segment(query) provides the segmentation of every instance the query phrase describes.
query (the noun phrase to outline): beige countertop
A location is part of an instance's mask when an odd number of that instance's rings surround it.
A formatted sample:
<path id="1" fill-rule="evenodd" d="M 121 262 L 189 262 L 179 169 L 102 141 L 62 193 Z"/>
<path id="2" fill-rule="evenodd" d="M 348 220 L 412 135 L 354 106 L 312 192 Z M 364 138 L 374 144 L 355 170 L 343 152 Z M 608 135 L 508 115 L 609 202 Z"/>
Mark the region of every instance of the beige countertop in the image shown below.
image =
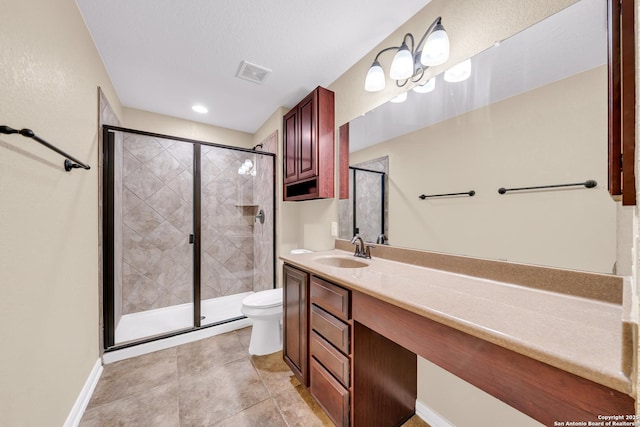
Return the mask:
<path id="1" fill-rule="evenodd" d="M 352 253 L 335 249 L 321 252 L 280 256 L 283 261 L 356 291 L 364 293 L 440 323 L 574 374 L 630 395 L 633 391 L 631 380 L 623 371 L 623 361 L 630 361 L 631 344 L 622 342 L 631 338 L 623 330 L 623 305 L 460 274 L 378 258 L 367 260 L 353 257 Z M 369 264 L 363 268 L 340 268 L 322 264 L 318 259 L 335 256 L 358 260 Z"/>

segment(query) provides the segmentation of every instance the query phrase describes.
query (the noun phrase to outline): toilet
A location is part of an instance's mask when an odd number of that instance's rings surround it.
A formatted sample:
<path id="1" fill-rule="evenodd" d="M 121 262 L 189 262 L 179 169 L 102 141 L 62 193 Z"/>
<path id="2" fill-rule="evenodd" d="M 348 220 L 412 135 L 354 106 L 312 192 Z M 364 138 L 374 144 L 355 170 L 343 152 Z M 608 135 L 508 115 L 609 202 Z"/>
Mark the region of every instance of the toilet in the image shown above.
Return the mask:
<path id="1" fill-rule="evenodd" d="M 281 323 L 283 311 L 283 292 L 282 288 L 278 288 L 257 292 L 249 295 L 243 299 L 242 304 L 241 311 L 245 316 L 253 321 L 253 326 L 250 340 L 249 353 L 253 355 L 264 355 L 273 353 L 282 349 L 282 338 Z"/>
<path id="2" fill-rule="evenodd" d="M 282 326 L 283 304 L 283 288 L 277 288 L 268 290 L 256 292 L 249 295 L 243 299 L 241 309 L 242 314 L 252 320 L 253 324 L 249 348 L 249 353 L 253 355 L 264 355 L 274 353 L 282 349 Z M 289 253 L 296 254 L 312 252 L 305 249 L 294 249 Z"/>

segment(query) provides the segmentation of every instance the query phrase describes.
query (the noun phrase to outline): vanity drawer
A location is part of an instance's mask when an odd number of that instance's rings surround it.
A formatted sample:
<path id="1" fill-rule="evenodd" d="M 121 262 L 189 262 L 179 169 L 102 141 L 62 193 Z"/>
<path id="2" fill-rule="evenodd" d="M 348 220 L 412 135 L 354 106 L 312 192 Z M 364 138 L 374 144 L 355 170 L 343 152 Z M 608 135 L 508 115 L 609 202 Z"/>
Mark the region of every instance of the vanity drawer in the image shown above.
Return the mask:
<path id="1" fill-rule="evenodd" d="M 344 320 L 348 320 L 350 316 L 350 294 L 349 290 L 343 288 L 333 284 L 312 275 L 310 291 L 311 302 L 321 307 L 327 311 Z"/>
<path id="2" fill-rule="evenodd" d="M 327 370 L 335 376 L 338 381 L 348 388 L 350 384 L 350 359 L 338 351 L 327 341 L 314 331 L 312 331 L 311 344 L 311 355 L 317 359 Z"/>
<path id="3" fill-rule="evenodd" d="M 325 411 L 331 420 L 335 423 L 337 427 L 349 426 L 349 416 L 350 398 L 349 391 L 342 386 L 338 381 L 313 358 L 311 358 L 310 363 L 310 390 L 312 395 Z"/>
<path id="4" fill-rule="evenodd" d="M 311 305 L 311 328 L 344 353 L 348 355 L 350 352 L 350 330 L 349 325 L 329 313 L 314 305 Z"/>

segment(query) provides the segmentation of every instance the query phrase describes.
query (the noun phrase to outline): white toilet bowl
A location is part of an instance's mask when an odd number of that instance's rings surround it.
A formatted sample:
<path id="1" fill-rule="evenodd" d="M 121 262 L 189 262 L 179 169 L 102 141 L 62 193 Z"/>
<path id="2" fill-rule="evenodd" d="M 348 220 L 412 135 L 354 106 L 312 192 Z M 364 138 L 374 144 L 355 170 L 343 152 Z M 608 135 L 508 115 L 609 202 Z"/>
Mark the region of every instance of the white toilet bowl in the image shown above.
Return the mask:
<path id="1" fill-rule="evenodd" d="M 242 302 L 241 312 L 248 318 L 253 321 L 253 325 L 250 342 L 249 353 L 253 355 L 264 355 L 273 353 L 282 349 L 282 336 L 281 323 L 283 311 L 283 293 L 282 288 L 278 288 L 254 293 L 244 298 Z"/>

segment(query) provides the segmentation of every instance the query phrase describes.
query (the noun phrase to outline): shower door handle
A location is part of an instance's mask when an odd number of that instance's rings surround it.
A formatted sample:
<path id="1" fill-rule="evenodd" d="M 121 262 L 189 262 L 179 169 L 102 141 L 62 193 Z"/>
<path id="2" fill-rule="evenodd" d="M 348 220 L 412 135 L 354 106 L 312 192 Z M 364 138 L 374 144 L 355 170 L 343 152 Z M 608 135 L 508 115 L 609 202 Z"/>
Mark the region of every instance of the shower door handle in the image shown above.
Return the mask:
<path id="1" fill-rule="evenodd" d="M 194 242 L 194 236 L 195 238 L 194 234 L 190 234 L 189 237 L 189 244 L 193 244 Z"/>

